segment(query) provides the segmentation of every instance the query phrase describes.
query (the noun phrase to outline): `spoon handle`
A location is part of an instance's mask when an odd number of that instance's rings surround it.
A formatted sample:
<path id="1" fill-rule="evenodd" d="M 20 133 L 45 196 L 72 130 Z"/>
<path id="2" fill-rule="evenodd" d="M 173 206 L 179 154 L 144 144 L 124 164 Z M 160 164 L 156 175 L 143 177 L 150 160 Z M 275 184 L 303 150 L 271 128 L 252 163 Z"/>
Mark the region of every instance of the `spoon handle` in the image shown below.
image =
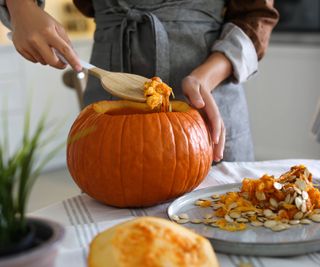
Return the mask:
<path id="1" fill-rule="evenodd" d="M 84 69 L 87 69 L 89 73 L 97 77 L 97 78 L 101 78 L 101 77 L 106 75 L 107 73 L 107 71 L 101 69 L 89 63 L 88 62 L 81 59 L 79 59 L 80 63 Z M 68 64 L 67 60 L 65 58 L 58 50 L 54 49 L 53 49 L 55 54 L 57 55 L 57 56 L 63 63 Z"/>
<path id="2" fill-rule="evenodd" d="M 81 59 L 79 60 L 83 68 L 87 69 L 88 70 L 95 68 L 97 68 L 97 67 Z"/>

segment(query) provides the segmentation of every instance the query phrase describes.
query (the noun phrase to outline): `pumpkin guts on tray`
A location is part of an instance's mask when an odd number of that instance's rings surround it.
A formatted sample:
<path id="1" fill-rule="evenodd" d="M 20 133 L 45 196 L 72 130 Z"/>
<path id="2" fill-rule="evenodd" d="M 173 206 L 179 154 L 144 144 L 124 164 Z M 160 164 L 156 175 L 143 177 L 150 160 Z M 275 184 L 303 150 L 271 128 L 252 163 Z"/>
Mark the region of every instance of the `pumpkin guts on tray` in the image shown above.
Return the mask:
<path id="1" fill-rule="evenodd" d="M 299 166 L 294 166 L 287 172 L 283 174 L 278 178 L 265 174 L 259 179 L 254 179 L 244 178 L 241 187 L 240 192 L 230 192 L 220 195 L 214 195 L 210 199 L 200 199 L 196 201 L 195 205 L 202 207 L 212 207 L 214 211 L 206 216 L 205 220 L 198 220 L 197 223 L 203 223 L 229 231 L 237 231 L 246 229 L 248 224 L 254 227 L 262 226 L 269 228 L 273 231 L 280 231 L 288 229 L 291 225 L 306 224 L 313 222 L 320 222 L 320 193 L 312 182 L 312 175 L 304 165 Z M 187 213 L 182 216 L 175 216 L 175 221 L 184 223 L 189 222 L 189 217 L 186 221 Z M 195 222 L 195 217 L 190 221 Z"/>

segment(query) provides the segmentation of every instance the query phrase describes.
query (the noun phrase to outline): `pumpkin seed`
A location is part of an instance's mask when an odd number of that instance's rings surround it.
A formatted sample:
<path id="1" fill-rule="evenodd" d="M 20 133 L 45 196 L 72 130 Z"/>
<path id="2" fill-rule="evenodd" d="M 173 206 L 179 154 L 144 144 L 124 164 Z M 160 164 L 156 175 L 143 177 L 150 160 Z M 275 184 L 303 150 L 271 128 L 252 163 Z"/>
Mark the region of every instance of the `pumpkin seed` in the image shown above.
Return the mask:
<path id="1" fill-rule="evenodd" d="M 228 214 L 224 216 L 225 220 L 228 222 L 233 223 L 234 221 Z"/>
<path id="2" fill-rule="evenodd" d="M 300 211 L 296 213 L 293 217 L 295 220 L 299 220 L 303 218 L 304 215 L 303 212 Z"/>
<path id="3" fill-rule="evenodd" d="M 278 224 L 270 228 L 272 231 L 282 231 L 287 229 L 287 227 L 282 224 Z"/>
<path id="4" fill-rule="evenodd" d="M 264 217 L 258 217 L 257 220 L 261 222 L 265 222 L 267 219 Z"/>
<path id="5" fill-rule="evenodd" d="M 277 215 L 275 214 L 272 215 L 267 218 L 269 219 L 273 219 L 271 220 L 276 219 Z"/>
<path id="6" fill-rule="evenodd" d="M 189 219 L 189 215 L 185 213 L 183 213 L 179 215 L 179 218 L 182 219 Z"/>
<path id="7" fill-rule="evenodd" d="M 275 208 L 277 208 L 278 207 L 278 203 L 274 198 L 270 198 L 269 201 L 270 205 Z"/>
<path id="8" fill-rule="evenodd" d="M 210 197 L 213 199 L 219 199 L 220 197 L 220 195 L 219 194 L 215 194 Z"/>
<path id="9" fill-rule="evenodd" d="M 310 174 L 309 170 L 306 168 L 304 171 L 304 176 L 308 178 Z"/>
<path id="10" fill-rule="evenodd" d="M 300 223 L 300 220 L 291 220 L 290 219 L 289 224 L 294 225 L 296 225 Z"/>
<path id="11" fill-rule="evenodd" d="M 291 200 L 291 195 L 289 194 L 287 195 L 286 196 L 284 202 L 288 203 L 289 205 Z"/>
<path id="12" fill-rule="evenodd" d="M 198 224 L 202 223 L 202 220 L 200 219 L 193 219 L 189 221 L 194 224 Z"/>
<path id="13" fill-rule="evenodd" d="M 245 223 L 249 222 L 249 220 L 245 218 L 237 218 L 236 221 L 240 223 Z"/>
<path id="14" fill-rule="evenodd" d="M 292 195 L 288 203 L 288 204 L 292 204 L 295 200 L 295 199 L 297 196 L 296 192 L 293 196 Z"/>
<path id="15" fill-rule="evenodd" d="M 240 218 L 241 216 L 242 215 L 238 212 L 230 212 L 229 215 L 231 218 L 236 219 Z"/>
<path id="16" fill-rule="evenodd" d="M 320 209 L 315 209 L 314 208 L 313 213 L 318 214 L 320 213 Z"/>
<path id="17" fill-rule="evenodd" d="M 307 210 L 307 207 L 306 202 L 304 199 L 303 202 L 301 206 L 301 210 L 304 214 Z"/>
<path id="18" fill-rule="evenodd" d="M 296 193 L 295 191 L 291 199 L 292 203 L 294 200 L 298 195 L 297 191 Z"/>
<path id="19" fill-rule="evenodd" d="M 309 197 L 308 193 L 306 191 L 302 191 L 302 199 L 307 200 Z"/>
<path id="20" fill-rule="evenodd" d="M 235 202 L 233 202 L 233 203 L 229 205 L 229 209 L 233 209 L 237 207 L 239 205 Z"/>
<path id="21" fill-rule="evenodd" d="M 176 221 L 176 222 L 180 224 L 184 224 L 189 222 L 189 219 L 180 219 Z"/>
<path id="22" fill-rule="evenodd" d="M 270 228 L 271 228 L 277 225 L 279 223 L 276 221 L 272 220 L 268 220 L 266 221 L 265 221 L 263 225 L 265 226 L 263 227 Z"/>
<path id="23" fill-rule="evenodd" d="M 204 219 L 203 222 L 205 224 L 209 224 L 213 223 L 217 221 L 217 219 L 211 218 L 207 219 Z"/>
<path id="24" fill-rule="evenodd" d="M 302 192 L 298 187 L 294 187 L 294 189 L 300 196 L 302 193 Z"/>
<path id="25" fill-rule="evenodd" d="M 257 191 L 255 193 L 256 198 L 260 201 L 262 201 L 266 200 L 266 197 L 264 193 L 265 192 Z"/>
<path id="26" fill-rule="evenodd" d="M 244 213 L 244 214 L 251 216 L 256 214 L 256 212 L 254 211 L 249 211 Z"/>
<path id="27" fill-rule="evenodd" d="M 216 210 L 220 208 L 224 207 L 224 204 L 220 203 L 216 204 L 215 204 L 212 206 L 214 210 Z"/>
<path id="28" fill-rule="evenodd" d="M 211 213 L 207 214 L 206 214 L 202 217 L 205 219 L 209 219 L 213 217 L 213 214 Z"/>
<path id="29" fill-rule="evenodd" d="M 306 182 L 300 179 L 298 179 L 297 181 L 296 179 L 295 185 L 300 189 L 303 191 L 306 191 L 307 187 Z"/>
<path id="30" fill-rule="evenodd" d="M 320 222 L 320 214 L 313 214 L 309 216 L 310 219 L 315 222 Z"/>
<path id="31" fill-rule="evenodd" d="M 176 221 L 180 219 L 178 215 L 173 214 L 171 217 L 172 220 Z"/>
<path id="32" fill-rule="evenodd" d="M 219 226 L 214 223 L 211 223 L 210 226 L 214 227 L 218 227 Z"/>
<path id="33" fill-rule="evenodd" d="M 307 219 L 303 219 L 299 222 L 302 224 L 311 224 L 311 220 Z"/>
<path id="34" fill-rule="evenodd" d="M 303 201 L 301 197 L 296 197 L 295 200 L 295 204 L 298 209 L 302 209 L 301 208 Z"/>
<path id="35" fill-rule="evenodd" d="M 273 211 L 269 209 L 265 209 L 263 212 L 264 216 L 266 216 L 268 218 L 274 215 Z"/>
<path id="36" fill-rule="evenodd" d="M 197 200 L 195 203 L 196 206 L 201 206 L 203 202 L 202 200 Z"/>
<path id="37" fill-rule="evenodd" d="M 251 225 L 255 227 L 258 227 L 263 226 L 263 223 L 258 221 L 255 221 L 251 222 Z"/>

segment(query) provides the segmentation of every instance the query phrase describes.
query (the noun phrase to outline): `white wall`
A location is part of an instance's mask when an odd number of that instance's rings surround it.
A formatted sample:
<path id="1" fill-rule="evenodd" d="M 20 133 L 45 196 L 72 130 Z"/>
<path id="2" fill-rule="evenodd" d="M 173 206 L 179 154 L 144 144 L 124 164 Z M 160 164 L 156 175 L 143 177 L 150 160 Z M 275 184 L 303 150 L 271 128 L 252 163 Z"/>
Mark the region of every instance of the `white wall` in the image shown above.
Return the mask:
<path id="1" fill-rule="evenodd" d="M 6 108 L 4 103 L 8 103 L 9 126 L 10 142 L 11 150 L 15 149 L 20 143 L 21 138 L 26 107 L 29 101 L 28 98 L 31 98 L 32 107 L 31 108 L 32 114 L 31 118 L 33 126 L 37 122 L 45 110 L 49 110 L 47 120 L 51 125 L 57 125 L 59 122 L 61 126 L 58 137 L 52 142 L 48 149 L 44 150 L 42 155 L 47 154 L 48 150 L 56 145 L 66 141 L 69 130 L 79 111 L 76 95 L 74 91 L 68 88 L 63 84 L 62 79 L 63 71 L 54 69 L 50 67 L 31 63 L 25 60 L 19 55 L 11 45 L 0 46 L 0 112 Z M 91 41 L 85 40 L 73 42 L 75 49 L 81 58 L 88 61 L 91 51 Z M 58 167 L 66 166 L 65 155 L 65 148 L 50 162 L 46 169 L 52 169 Z M 2 135 L 2 122 L 3 116 L 1 113 L 0 120 L 0 138 Z M 51 131 L 50 127 L 47 134 Z"/>
<path id="2" fill-rule="evenodd" d="M 260 63 L 259 68 L 259 74 L 245 85 L 250 113 L 251 123 L 255 147 L 256 158 L 261 160 L 268 159 L 301 158 L 320 158 L 320 144 L 315 141 L 310 131 L 317 103 L 320 99 L 320 47 L 289 44 L 274 44 L 273 42 L 270 46 L 266 56 Z"/>

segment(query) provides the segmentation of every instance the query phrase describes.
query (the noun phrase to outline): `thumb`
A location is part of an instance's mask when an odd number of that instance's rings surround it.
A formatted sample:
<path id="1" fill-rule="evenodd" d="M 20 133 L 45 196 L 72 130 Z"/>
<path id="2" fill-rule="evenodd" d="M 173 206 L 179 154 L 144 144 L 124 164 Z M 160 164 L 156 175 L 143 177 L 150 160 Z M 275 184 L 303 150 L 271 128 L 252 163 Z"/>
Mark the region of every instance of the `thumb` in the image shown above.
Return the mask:
<path id="1" fill-rule="evenodd" d="M 195 108 L 200 109 L 204 107 L 205 105 L 205 103 L 200 92 L 201 88 L 201 85 L 195 78 L 188 76 L 183 80 L 182 85 L 183 92 L 190 102 Z"/>

